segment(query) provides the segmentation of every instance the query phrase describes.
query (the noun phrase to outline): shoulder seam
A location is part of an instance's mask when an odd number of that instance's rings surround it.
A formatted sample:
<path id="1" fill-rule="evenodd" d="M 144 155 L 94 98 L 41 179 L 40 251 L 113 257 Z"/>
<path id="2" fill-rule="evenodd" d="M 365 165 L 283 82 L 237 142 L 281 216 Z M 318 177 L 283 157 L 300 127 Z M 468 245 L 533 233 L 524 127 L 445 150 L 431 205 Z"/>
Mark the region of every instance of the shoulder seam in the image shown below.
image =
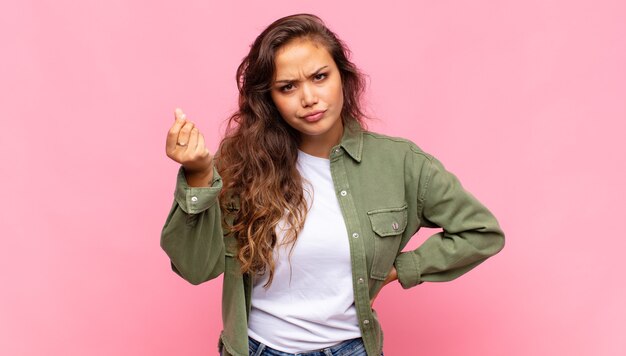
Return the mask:
<path id="1" fill-rule="evenodd" d="M 387 140 L 399 143 L 403 143 L 407 145 L 411 151 L 417 154 L 424 156 L 428 161 L 432 161 L 433 156 L 425 152 L 420 148 L 412 141 L 408 139 L 400 137 L 395 137 L 369 131 L 364 131 L 363 134 L 371 137 L 375 139 Z"/>

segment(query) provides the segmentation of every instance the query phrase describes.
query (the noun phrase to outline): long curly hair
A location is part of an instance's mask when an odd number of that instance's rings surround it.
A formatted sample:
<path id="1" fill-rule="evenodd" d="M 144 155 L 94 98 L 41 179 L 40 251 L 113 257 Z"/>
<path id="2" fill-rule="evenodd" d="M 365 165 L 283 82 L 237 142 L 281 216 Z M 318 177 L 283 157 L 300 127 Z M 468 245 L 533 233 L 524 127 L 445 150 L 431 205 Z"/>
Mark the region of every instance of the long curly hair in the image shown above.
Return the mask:
<path id="1" fill-rule="evenodd" d="M 348 48 L 317 16 L 309 14 L 296 14 L 276 20 L 259 35 L 237 69 L 236 78 L 239 92 L 238 109 L 228 120 L 226 133 L 215 156 L 216 166 L 223 180 L 223 186 L 219 200 L 222 211 L 228 211 L 231 197 L 238 197 L 239 207 L 229 229 L 237 239 L 238 249 L 237 258 L 240 262 L 242 273 L 263 274 L 269 271 L 269 279 L 264 287 L 269 287 L 273 280 L 275 267 L 273 254 L 277 241 L 275 229 L 280 220 L 285 217 L 287 229 L 283 244 L 292 246 L 303 226 L 308 209 L 303 190 L 303 180 L 296 168 L 298 153 L 299 133 L 285 122 L 271 98 L 271 87 L 275 70 L 275 55 L 282 46 L 295 39 L 310 39 L 324 46 L 336 63 L 341 76 L 344 101 L 341 117 L 344 126 L 354 120 L 364 127 L 361 101 L 365 88 L 365 77 L 349 59 L 350 53 Z"/>

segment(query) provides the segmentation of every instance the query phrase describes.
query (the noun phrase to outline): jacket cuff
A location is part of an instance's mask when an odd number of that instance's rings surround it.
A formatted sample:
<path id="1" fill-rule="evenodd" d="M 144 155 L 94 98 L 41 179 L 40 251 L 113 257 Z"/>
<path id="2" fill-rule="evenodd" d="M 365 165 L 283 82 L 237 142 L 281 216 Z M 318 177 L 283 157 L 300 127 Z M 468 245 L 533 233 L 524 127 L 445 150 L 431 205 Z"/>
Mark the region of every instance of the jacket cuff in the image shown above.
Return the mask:
<path id="1" fill-rule="evenodd" d="M 422 283 L 421 276 L 419 259 L 415 254 L 410 251 L 399 253 L 394 262 L 398 277 L 398 280 L 404 289 L 410 288 Z"/>
<path id="2" fill-rule="evenodd" d="M 181 166 L 178 172 L 176 186 L 174 195 L 176 201 L 182 210 L 188 214 L 197 214 L 208 209 L 215 204 L 222 187 L 222 180 L 215 167 L 213 167 L 213 179 L 209 187 L 190 187 L 187 183 L 185 176 L 183 167 Z"/>

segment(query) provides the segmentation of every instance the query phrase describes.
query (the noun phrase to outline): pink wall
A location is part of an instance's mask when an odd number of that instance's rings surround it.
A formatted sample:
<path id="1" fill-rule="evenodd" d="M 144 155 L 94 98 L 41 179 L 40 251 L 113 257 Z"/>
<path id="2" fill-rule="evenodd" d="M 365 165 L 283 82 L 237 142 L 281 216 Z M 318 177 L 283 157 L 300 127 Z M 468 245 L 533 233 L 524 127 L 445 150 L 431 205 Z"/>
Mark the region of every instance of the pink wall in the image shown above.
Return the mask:
<path id="1" fill-rule="evenodd" d="M 54 1 L 5 2 L 0 8 L 0 62 L 2 126 L 0 142 L 3 163 L 0 222 L 1 235 L 0 354 L 11 355 L 213 355 L 220 326 L 221 279 L 194 288 L 173 274 L 159 244 L 159 233 L 170 205 L 177 166 L 164 155 L 164 140 L 175 107 L 180 106 L 197 122 L 214 149 L 223 130 L 222 121 L 236 104 L 235 69 L 256 35 L 274 19 L 294 12 L 315 12 L 351 46 L 354 61 L 370 76 L 369 111 L 381 120 L 370 123 L 371 130 L 408 137 L 442 160 L 499 218 L 509 240 L 503 252 L 455 282 L 422 285 L 404 292 L 397 284 L 384 289 L 376 303 L 386 334 L 385 352 L 389 355 L 625 355 L 626 306 L 624 214 L 626 87 L 626 4 L 622 1 L 388 1 L 384 2 L 334 1 L 213 2 L 95 1 Z M 415 237 L 413 248 L 432 230 Z"/>

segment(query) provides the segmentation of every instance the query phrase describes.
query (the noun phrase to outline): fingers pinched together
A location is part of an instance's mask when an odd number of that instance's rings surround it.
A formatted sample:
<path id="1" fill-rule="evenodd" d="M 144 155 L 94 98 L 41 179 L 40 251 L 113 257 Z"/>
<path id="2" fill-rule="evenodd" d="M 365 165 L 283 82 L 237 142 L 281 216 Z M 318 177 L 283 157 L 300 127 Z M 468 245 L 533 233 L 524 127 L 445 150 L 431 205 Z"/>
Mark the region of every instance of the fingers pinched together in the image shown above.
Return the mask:
<path id="1" fill-rule="evenodd" d="M 192 121 L 188 120 L 181 109 L 175 109 L 175 120 L 168 132 L 166 142 L 166 153 L 169 158 L 183 165 L 186 171 L 193 172 L 204 172 L 210 169 L 212 158 L 205 144 L 204 136 L 202 134 Z"/>

